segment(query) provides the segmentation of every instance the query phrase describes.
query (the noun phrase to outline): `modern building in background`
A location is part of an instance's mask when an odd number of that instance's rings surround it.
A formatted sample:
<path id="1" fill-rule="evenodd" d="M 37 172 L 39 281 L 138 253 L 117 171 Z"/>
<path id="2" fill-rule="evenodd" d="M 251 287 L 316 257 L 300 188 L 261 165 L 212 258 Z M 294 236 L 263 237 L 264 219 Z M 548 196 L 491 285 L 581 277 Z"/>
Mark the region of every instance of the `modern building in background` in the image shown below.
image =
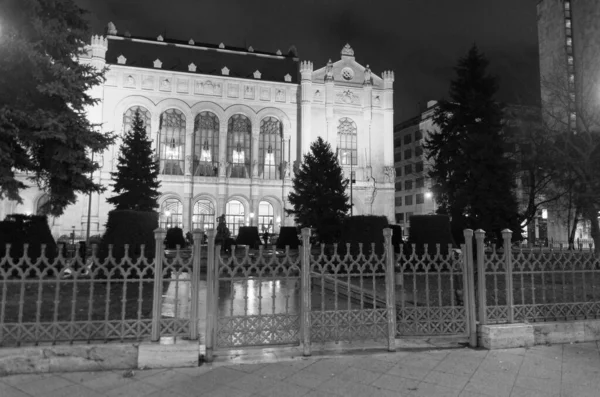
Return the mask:
<path id="1" fill-rule="evenodd" d="M 292 188 L 292 174 L 319 135 L 329 142 L 338 155 L 345 174 L 349 179 L 352 172 L 356 181 L 352 186 L 353 214 L 385 215 L 392 223 L 394 219 L 393 97 L 394 72 L 373 73 L 370 68 L 357 62 L 352 48 L 346 44 L 337 60 L 314 68 L 311 61 L 300 61 L 294 48 L 286 53 L 258 51 L 251 47 L 240 48 L 166 39 L 162 37 L 144 38 L 119 33 L 113 24 L 109 24 L 106 37 L 94 36 L 86 54 L 80 60 L 100 68 L 108 67 L 105 83 L 93 89 L 92 94 L 101 101 L 89 111 L 90 120 L 121 137 L 131 126 L 133 114 L 140 110 L 160 163 L 161 196 L 159 200 L 162 227 L 179 226 L 186 230 L 215 228 L 216 217 L 225 213 L 228 225 L 234 236 L 241 225 L 253 225 L 277 234 L 280 226 L 293 225 L 294 219 L 286 216 L 284 209 L 289 207 L 287 197 Z M 60 217 L 50 219 L 53 235 L 58 236 L 74 232 L 83 236 L 89 221 L 92 235 L 102 233 L 111 207 L 106 201 L 112 194 L 110 172 L 117 169 L 118 143 L 95 159 L 101 163 L 101 170 L 93 175 L 94 180 L 108 188 L 104 194 L 83 196 Z M 43 192 L 36 188 L 28 188 L 23 194 L 23 204 L 5 200 L 0 203 L 0 220 L 10 213 L 36 213 L 45 200 Z"/>
<path id="2" fill-rule="evenodd" d="M 600 130 L 600 0 L 540 0 L 537 6 L 538 16 L 538 34 L 541 88 L 542 112 L 545 122 L 557 129 L 567 129 L 575 133 L 584 129 Z M 550 239 L 566 240 L 569 228 L 566 214 L 550 210 L 547 215 L 548 223 L 548 235 Z M 576 233 L 576 238 L 585 239 L 590 238 L 589 224 L 581 222 Z"/>
<path id="3" fill-rule="evenodd" d="M 434 214 L 436 209 L 435 202 L 431 189 L 431 183 L 428 177 L 429 165 L 423 145 L 429 134 L 433 131 L 438 131 L 432 119 L 437 101 L 429 101 L 426 110 L 419 115 L 396 125 L 394 129 L 394 150 L 395 184 L 395 217 L 396 223 L 402 226 L 404 235 L 408 235 L 410 224 L 410 216 L 415 215 Z"/>

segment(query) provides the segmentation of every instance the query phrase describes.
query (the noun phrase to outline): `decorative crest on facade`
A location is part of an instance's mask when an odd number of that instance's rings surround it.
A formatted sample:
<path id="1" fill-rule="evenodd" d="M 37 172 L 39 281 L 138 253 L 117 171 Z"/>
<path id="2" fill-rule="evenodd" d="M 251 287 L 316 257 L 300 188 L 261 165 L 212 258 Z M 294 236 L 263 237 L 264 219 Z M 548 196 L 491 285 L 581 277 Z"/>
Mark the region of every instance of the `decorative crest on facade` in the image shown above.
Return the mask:
<path id="1" fill-rule="evenodd" d="M 160 42 L 164 41 L 164 39 L 162 35 L 160 35 L 157 37 L 157 41 L 162 41 Z"/>
<path id="2" fill-rule="evenodd" d="M 342 56 L 354 56 L 354 51 L 351 46 L 347 43 L 342 50 L 341 53 Z"/>
<path id="3" fill-rule="evenodd" d="M 117 63 L 120 64 L 126 64 L 126 60 L 127 60 L 125 56 L 121 54 L 117 59 Z"/>
<path id="4" fill-rule="evenodd" d="M 280 49 L 279 48 L 276 52 L 276 55 L 282 55 L 282 53 Z"/>
<path id="5" fill-rule="evenodd" d="M 160 59 L 156 59 L 153 63 L 155 68 L 161 68 L 162 66 L 162 61 L 161 63 Z"/>
<path id="6" fill-rule="evenodd" d="M 224 75 L 228 76 L 230 72 L 230 68 L 229 70 L 225 65 L 221 70 L 222 75 Z"/>
<path id="7" fill-rule="evenodd" d="M 196 72 L 197 68 L 196 66 L 193 62 L 188 65 L 188 70 L 191 72 Z"/>
<path id="8" fill-rule="evenodd" d="M 254 52 L 254 50 L 252 46 L 249 46 L 248 49 L 249 52 Z"/>
<path id="9" fill-rule="evenodd" d="M 195 45 L 195 41 L 192 39 L 191 38 L 188 42 L 189 45 Z"/>
<path id="10" fill-rule="evenodd" d="M 289 73 L 284 76 L 284 81 L 287 82 L 291 82 L 292 77 L 291 76 Z"/>
<path id="11" fill-rule="evenodd" d="M 224 43 L 221 42 L 219 45 L 220 50 L 221 49 L 224 49 L 225 47 Z"/>
<path id="12" fill-rule="evenodd" d="M 261 79 L 261 72 L 258 70 L 256 70 L 253 74 L 254 78 L 257 79 Z"/>

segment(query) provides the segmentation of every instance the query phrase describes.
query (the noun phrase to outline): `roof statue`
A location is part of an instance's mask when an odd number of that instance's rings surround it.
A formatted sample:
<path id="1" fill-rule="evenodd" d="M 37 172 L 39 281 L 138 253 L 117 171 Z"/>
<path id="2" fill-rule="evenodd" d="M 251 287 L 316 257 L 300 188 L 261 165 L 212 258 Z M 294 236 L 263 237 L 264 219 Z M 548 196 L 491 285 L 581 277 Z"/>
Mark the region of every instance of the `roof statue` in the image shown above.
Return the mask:
<path id="1" fill-rule="evenodd" d="M 342 50 L 341 53 L 342 56 L 354 56 L 354 51 L 351 46 L 347 43 Z"/>
<path id="2" fill-rule="evenodd" d="M 330 58 L 326 66 L 325 80 L 328 81 L 333 81 L 333 64 Z"/>
<path id="3" fill-rule="evenodd" d="M 365 85 L 369 85 L 372 83 L 371 79 L 372 79 L 371 75 L 371 71 L 369 65 L 367 65 L 364 71 L 364 83 Z"/>
<path id="4" fill-rule="evenodd" d="M 110 35 L 115 35 L 117 34 L 117 30 L 115 24 L 111 22 L 110 21 L 107 25 L 107 34 Z"/>

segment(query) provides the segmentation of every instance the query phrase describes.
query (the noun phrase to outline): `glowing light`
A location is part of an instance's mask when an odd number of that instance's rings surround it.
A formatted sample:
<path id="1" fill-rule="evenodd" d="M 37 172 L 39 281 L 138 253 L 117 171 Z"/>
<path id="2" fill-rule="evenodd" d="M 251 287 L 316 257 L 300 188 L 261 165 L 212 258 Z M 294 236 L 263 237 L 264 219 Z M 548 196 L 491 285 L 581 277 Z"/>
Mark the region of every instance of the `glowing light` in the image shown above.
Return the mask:
<path id="1" fill-rule="evenodd" d="M 167 210 L 164 212 L 165 217 L 166 216 L 167 217 L 171 216 L 171 212 Z"/>
<path id="2" fill-rule="evenodd" d="M 430 192 L 426 192 L 425 195 L 426 198 L 429 199 L 433 197 L 432 193 Z"/>
<path id="3" fill-rule="evenodd" d="M 548 217 L 548 210 L 546 209 L 542 209 L 542 219 L 547 219 Z"/>
<path id="4" fill-rule="evenodd" d="M 281 222 L 281 218 L 279 215 L 276 220 L 279 224 Z"/>

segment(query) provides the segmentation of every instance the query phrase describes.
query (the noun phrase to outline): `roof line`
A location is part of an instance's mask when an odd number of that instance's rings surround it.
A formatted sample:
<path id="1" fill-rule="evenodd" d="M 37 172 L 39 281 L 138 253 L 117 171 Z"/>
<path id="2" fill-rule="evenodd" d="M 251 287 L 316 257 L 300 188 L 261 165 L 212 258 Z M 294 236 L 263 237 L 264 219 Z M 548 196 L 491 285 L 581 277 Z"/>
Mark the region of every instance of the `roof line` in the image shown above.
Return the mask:
<path id="1" fill-rule="evenodd" d="M 108 39 L 138 42 L 159 45 L 172 46 L 191 49 L 200 50 L 206 50 L 227 53 L 231 53 L 241 55 L 250 55 L 259 57 L 270 58 L 278 59 L 283 60 L 290 58 L 283 55 L 279 55 L 264 53 L 247 52 L 236 50 L 231 50 L 223 48 L 214 48 L 203 46 L 186 44 L 182 44 L 170 42 L 160 41 L 145 39 L 129 37 L 125 37 L 116 35 L 107 35 Z M 296 57 L 291 58 L 296 62 L 300 59 Z"/>

